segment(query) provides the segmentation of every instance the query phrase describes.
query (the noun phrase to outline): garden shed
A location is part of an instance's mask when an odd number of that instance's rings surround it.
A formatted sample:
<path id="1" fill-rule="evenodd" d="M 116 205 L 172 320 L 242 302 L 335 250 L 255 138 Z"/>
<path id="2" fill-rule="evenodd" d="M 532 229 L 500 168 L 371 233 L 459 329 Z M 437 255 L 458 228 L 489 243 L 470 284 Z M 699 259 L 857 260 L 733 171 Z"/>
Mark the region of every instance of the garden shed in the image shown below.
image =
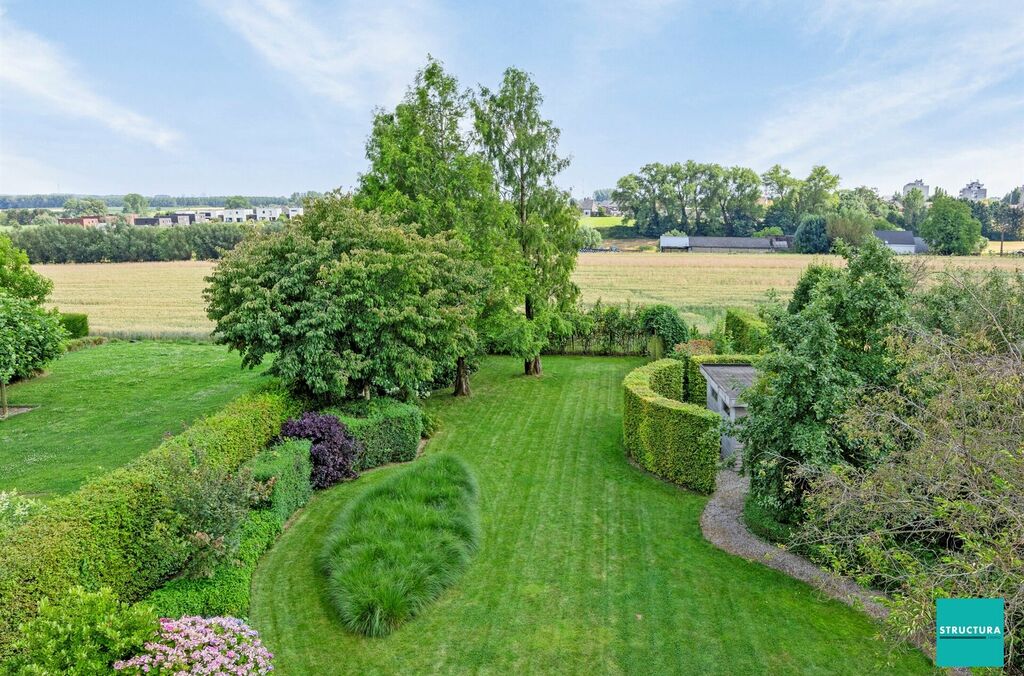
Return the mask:
<path id="1" fill-rule="evenodd" d="M 742 392 L 753 384 L 756 373 L 754 367 L 748 364 L 722 364 L 703 364 L 699 368 L 707 383 L 707 405 L 708 409 L 719 414 L 726 421 L 734 423 L 746 416 L 746 406 L 741 397 Z M 742 449 L 742 443 L 734 437 L 723 434 L 721 438 L 721 457 L 724 459 L 732 456 Z"/>

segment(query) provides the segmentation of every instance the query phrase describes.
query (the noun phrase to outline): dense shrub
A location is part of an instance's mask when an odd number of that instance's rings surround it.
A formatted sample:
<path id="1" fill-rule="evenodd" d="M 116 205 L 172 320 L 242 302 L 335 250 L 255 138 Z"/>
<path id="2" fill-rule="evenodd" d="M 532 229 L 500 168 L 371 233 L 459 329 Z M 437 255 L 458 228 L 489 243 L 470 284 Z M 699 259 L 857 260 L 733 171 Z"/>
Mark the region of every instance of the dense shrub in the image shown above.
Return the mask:
<path id="1" fill-rule="evenodd" d="M 705 354 L 689 356 L 685 361 L 686 368 L 684 376 L 684 394 L 683 401 L 704 407 L 707 401 L 707 386 L 706 379 L 700 371 L 700 366 L 706 364 L 752 364 L 756 359 L 755 355 L 743 354 Z"/>
<path id="2" fill-rule="evenodd" d="M 311 483 L 314 489 L 324 489 L 344 480 L 354 478 L 358 475 L 356 468 L 358 461 L 364 450 L 362 445 L 334 415 L 324 413 L 306 412 L 300 418 L 287 421 L 281 428 L 281 437 L 305 439 L 311 440 Z"/>
<path id="3" fill-rule="evenodd" d="M 97 592 L 88 592 L 79 587 L 72 587 L 55 600 L 44 598 L 39 603 L 38 615 L 23 626 L 18 641 L 19 655 L 8 666 L 12 672 L 27 674 L 68 674 L 86 676 L 98 676 L 111 673 L 115 661 L 134 655 L 143 648 L 145 643 L 155 637 L 159 626 L 156 614 L 146 606 L 130 606 L 120 601 L 109 588 L 102 588 Z"/>
<path id="4" fill-rule="evenodd" d="M 29 259 L 26 253 L 15 246 L 7 236 L 0 234 L 0 291 L 14 297 L 23 299 L 37 306 L 41 306 L 46 300 L 52 290 L 53 282 L 31 268 Z"/>
<path id="5" fill-rule="evenodd" d="M 170 504 L 167 490 L 179 480 L 171 471 L 174 457 L 185 457 L 232 471 L 254 456 L 279 432 L 281 423 L 293 413 L 291 401 L 282 393 L 266 392 L 241 398 L 126 466 L 85 484 L 79 491 L 50 501 L 45 510 L 9 534 L 0 550 L 0 657 L 10 653 L 18 625 L 32 616 L 41 597 L 58 598 L 76 584 L 89 589 L 107 585 L 120 600 L 136 601 L 182 568 L 190 554 L 191 525 Z"/>
<path id="6" fill-rule="evenodd" d="M 41 504 L 36 500 L 21 495 L 16 491 L 0 491 L 0 540 L 8 533 L 24 523 L 42 508 Z"/>
<path id="7" fill-rule="evenodd" d="M 63 352 L 64 331 L 60 324 L 56 311 L 47 311 L 27 300 L 9 295 L 0 289 L 0 385 L 31 376 Z"/>
<path id="8" fill-rule="evenodd" d="M 647 334 L 660 338 L 665 346 L 669 348 L 679 343 L 689 340 L 689 329 L 681 318 L 678 311 L 675 307 L 663 303 L 645 307 L 639 313 L 640 323 Z"/>
<path id="9" fill-rule="evenodd" d="M 362 442 L 363 450 L 356 464 L 356 470 L 361 471 L 389 463 L 410 461 L 415 458 L 424 427 L 422 410 L 417 406 L 389 399 L 375 399 L 370 402 L 336 411 L 337 416 L 355 438 Z"/>
<path id="10" fill-rule="evenodd" d="M 827 253 L 830 248 L 830 243 L 827 228 L 827 221 L 824 215 L 808 214 L 802 217 L 794 237 L 794 247 L 797 252 L 807 254 L 820 254 Z"/>
<path id="11" fill-rule="evenodd" d="M 224 673 L 254 675 L 271 673 L 273 655 L 263 645 L 257 632 L 240 620 L 232 617 L 217 617 L 207 618 L 189 616 L 176 619 L 161 619 L 159 637 L 145 645 L 145 652 L 130 659 L 114 663 L 115 670 L 133 674 L 201 674 Z"/>
<path id="12" fill-rule="evenodd" d="M 675 359 L 664 359 L 647 364 L 629 373 L 624 380 L 623 438 L 627 453 L 642 467 L 661 477 L 703 493 L 713 492 L 720 451 L 720 417 L 702 406 L 677 401 L 682 389 L 684 363 Z"/>
<path id="13" fill-rule="evenodd" d="M 477 489 L 475 481 L 467 467 L 453 456 L 443 455 L 429 458 L 415 464 L 357 497 L 339 517 L 336 533 L 329 541 L 323 556 L 330 598 L 343 625 L 351 631 L 371 636 L 384 636 L 421 612 L 461 576 L 476 549 L 478 540 Z"/>
<path id="14" fill-rule="evenodd" d="M 89 332 L 88 316 L 84 313 L 60 313 L 60 321 L 69 339 L 78 339 L 87 336 Z"/>
<path id="15" fill-rule="evenodd" d="M 155 591 L 144 600 L 163 617 L 178 617 L 184 615 L 200 615 L 205 616 L 228 615 L 245 616 L 249 613 L 251 580 L 260 558 L 273 544 L 281 531 L 283 523 L 278 515 L 268 510 L 254 510 L 247 515 L 240 528 L 238 549 L 231 559 L 216 566 L 209 577 L 200 579 L 176 578 Z"/>
<path id="16" fill-rule="evenodd" d="M 746 354 L 757 354 L 769 348 L 770 342 L 767 324 L 754 313 L 740 309 L 731 308 L 726 310 L 725 321 L 725 329 L 730 334 L 733 348 L 736 352 Z"/>
<path id="17" fill-rule="evenodd" d="M 307 503 L 312 494 L 311 477 L 311 442 L 307 440 L 294 440 L 280 443 L 260 454 L 252 463 L 252 476 L 259 486 L 265 487 L 260 496 L 260 501 L 254 506 L 260 509 L 269 509 L 283 525 L 294 512 Z"/>

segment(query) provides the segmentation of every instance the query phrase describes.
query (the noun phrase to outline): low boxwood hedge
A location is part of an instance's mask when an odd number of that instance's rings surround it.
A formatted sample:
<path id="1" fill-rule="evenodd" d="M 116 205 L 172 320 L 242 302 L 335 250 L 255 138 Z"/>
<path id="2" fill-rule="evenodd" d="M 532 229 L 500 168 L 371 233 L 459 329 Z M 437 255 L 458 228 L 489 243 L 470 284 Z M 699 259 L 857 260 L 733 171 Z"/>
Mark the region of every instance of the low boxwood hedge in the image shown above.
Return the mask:
<path id="1" fill-rule="evenodd" d="M 703 493 L 713 493 L 720 450 L 720 419 L 718 415 L 700 406 L 679 401 L 685 366 L 684 362 L 674 359 L 664 359 L 647 364 L 629 373 L 624 380 L 623 438 L 626 449 L 635 462 L 660 477 Z"/>
<path id="2" fill-rule="evenodd" d="M 88 336 L 89 332 L 88 314 L 80 313 L 60 313 L 60 321 L 62 325 L 66 330 L 68 339 L 76 339 Z"/>
<path id="3" fill-rule="evenodd" d="M 768 325 L 755 314 L 747 310 L 731 308 L 726 310 L 725 321 L 725 330 L 731 337 L 734 350 L 739 353 L 750 354 L 757 354 L 768 349 L 770 345 Z"/>
<path id="4" fill-rule="evenodd" d="M 144 596 L 181 569 L 190 554 L 190 524 L 172 508 L 170 497 L 181 479 L 173 470 L 182 456 L 194 463 L 206 463 L 232 470 L 259 453 L 277 434 L 283 421 L 295 413 L 292 401 L 285 393 L 269 391 L 242 397 L 124 467 L 89 482 L 74 493 L 52 500 L 46 509 L 7 535 L 0 551 L 0 660 L 10 653 L 20 624 L 33 616 L 42 597 L 56 598 L 75 585 L 88 589 L 108 587 L 123 601 L 134 601 Z"/>
<path id="5" fill-rule="evenodd" d="M 709 355 L 688 355 L 684 361 L 685 369 L 683 390 L 684 394 L 683 400 L 702 407 L 706 406 L 707 396 L 707 385 L 706 380 L 700 370 L 700 366 L 706 364 L 753 364 L 756 360 L 756 355 L 744 354 L 730 354 L 726 355 L 713 354 Z"/>
<path id="6" fill-rule="evenodd" d="M 423 413 L 419 407 L 391 399 L 376 399 L 351 405 L 343 409 L 333 409 L 326 412 L 337 416 L 347 427 L 352 434 L 363 443 L 364 449 L 356 464 L 356 470 L 361 471 L 393 462 L 404 462 L 414 459 L 424 430 Z"/>
<path id="7" fill-rule="evenodd" d="M 251 464 L 254 481 L 270 487 L 265 503 L 258 506 L 272 512 L 283 525 L 295 511 L 306 504 L 312 495 L 311 478 L 310 440 L 297 439 L 282 442 L 263 452 L 254 459 Z"/>

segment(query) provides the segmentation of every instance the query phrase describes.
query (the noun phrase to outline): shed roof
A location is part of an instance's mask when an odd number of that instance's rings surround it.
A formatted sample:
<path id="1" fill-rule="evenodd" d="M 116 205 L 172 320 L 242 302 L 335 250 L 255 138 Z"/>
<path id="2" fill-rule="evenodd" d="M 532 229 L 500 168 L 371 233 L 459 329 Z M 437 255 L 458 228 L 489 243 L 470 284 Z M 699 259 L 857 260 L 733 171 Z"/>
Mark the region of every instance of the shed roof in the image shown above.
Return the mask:
<path id="1" fill-rule="evenodd" d="M 756 376 L 756 371 L 754 367 L 748 364 L 707 364 L 700 366 L 700 370 L 704 373 L 705 377 L 716 385 L 718 389 L 730 399 L 734 401 L 738 400 L 742 391 L 751 386 Z"/>
<path id="2" fill-rule="evenodd" d="M 771 240 L 767 238 L 741 237 L 723 237 L 697 236 L 689 238 L 690 247 L 719 248 L 746 249 L 764 249 L 769 250 L 773 248 Z"/>
<path id="3" fill-rule="evenodd" d="M 877 230 L 873 233 L 886 244 L 915 246 L 915 240 L 913 232 L 904 230 L 899 231 L 885 230 Z"/>

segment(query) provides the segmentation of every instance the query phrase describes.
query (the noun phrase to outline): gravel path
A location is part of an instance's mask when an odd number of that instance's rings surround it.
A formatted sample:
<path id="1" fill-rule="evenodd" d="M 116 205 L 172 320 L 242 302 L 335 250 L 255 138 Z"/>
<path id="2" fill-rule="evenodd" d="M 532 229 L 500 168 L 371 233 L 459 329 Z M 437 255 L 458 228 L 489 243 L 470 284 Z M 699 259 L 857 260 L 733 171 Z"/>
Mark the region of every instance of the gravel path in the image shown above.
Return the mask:
<path id="1" fill-rule="evenodd" d="M 826 595 L 864 612 L 877 620 L 885 620 L 889 611 L 875 599 L 882 596 L 881 592 L 864 589 L 848 578 L 835 575 L 820 568 L 801 556 L 760 539 L 747 529 L 742 518 L 744 500 L 749 488 L 749 480 L 730 469 L 722 469 L 717 476 L 717 487 L 701 516 L 700 523 L 704 538 L 724 551 L 775 569 L 811 585 Z M 934 644 L 932 636 L 913 639 L 914 645 L 928 656 L 934 659 Z M 945 672 L 954 675 L 969 674 L 968 670 L 952 669 Z"/>

